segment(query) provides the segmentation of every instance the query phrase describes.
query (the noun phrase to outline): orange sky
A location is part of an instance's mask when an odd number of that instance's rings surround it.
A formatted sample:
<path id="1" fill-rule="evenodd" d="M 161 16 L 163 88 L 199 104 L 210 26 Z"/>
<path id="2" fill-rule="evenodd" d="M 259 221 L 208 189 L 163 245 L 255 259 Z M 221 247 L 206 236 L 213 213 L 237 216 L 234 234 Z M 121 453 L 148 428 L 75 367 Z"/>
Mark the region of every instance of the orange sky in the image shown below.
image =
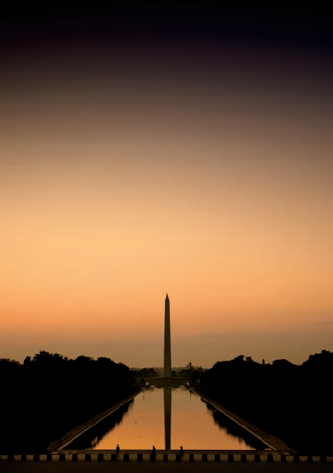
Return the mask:
<path id="1" fill-rule="evenodd" d="M 72 356 L 81 354 L 104 355 L 132 365 L 161 365 L 164 296 L 168 291 L 171 301 L 172 333 L 176 340 L 174 363 L 180 365 L 192 361 L 203 366 L 218 360 L 219 353 L 210 350 L 210 341 L 198 345 L 197 338 L 219 334 L 264 334 L 265 343 L 254 353 L 258 358 L 288 355 L 294 361 L 303 361 L 314 349 L 333 349 L 333 323 L 332 278 L 333 258 L 332 113 L 327 105 L 333 98 L 322 93 L 319 79 L 298 86 L 301 73 L 294 71 L 289 82 L 281 84 L 271 72 L 265 70 L 260 82 L 241 80 L 235 70 L 228 71 L 229 77 L 217 77 L 213 64 L 199 80 L 197 70 L 187 69 L 175 81 L 172 67 L 166 75 L 148 76 L 154 90 L 129 83 L 126 71 L 118 72 L 116 78 L 108 71 L 84 76 L 84 68 L 76 71 L 63 68 L 57 81 L 51 81 L 52 72 L 40 64 L 28 72 L 23 88 L 10 82 L 22 72 L 19 65 L 12 65 L 1 96 L 0 125 L 0 223 L 1 227 L 0 270 L 1 357 L 23 358 L 44 348 Z M 280 336 L 280 350 L 270 349 L 269 338 L 300 331 L 307 341 L 298 351 L 284 345 L 285 336 Z M 236 342 L 233 350 L 221 348 L 220 359 L 254 349 L 254 345 Z M 182 337 L 192 337 L 196 340 L 186 354 L 182 348 Z M 135 352 L 134 348 L 139 339 L 148 340 L 147 351 Z M 315 346 L 307 335 L 318 331 Z M 77 84 L 69 74 L 78 78 Z"/>

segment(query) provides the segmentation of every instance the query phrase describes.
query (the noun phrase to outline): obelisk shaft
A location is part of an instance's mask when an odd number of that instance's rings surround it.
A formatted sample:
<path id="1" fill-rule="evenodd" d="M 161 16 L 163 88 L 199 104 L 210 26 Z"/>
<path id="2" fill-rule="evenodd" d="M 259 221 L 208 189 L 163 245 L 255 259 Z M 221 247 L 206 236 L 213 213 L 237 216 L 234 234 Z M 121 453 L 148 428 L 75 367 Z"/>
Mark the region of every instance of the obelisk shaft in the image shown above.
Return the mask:
<path id="1" fill-rule="evenodd" d="M 165 320 L 164 343 L 164 377 L 171 377 L 171 347 L 170 324 L 170 302 L 167 294 L 166 296 L 165 303 Z"/>

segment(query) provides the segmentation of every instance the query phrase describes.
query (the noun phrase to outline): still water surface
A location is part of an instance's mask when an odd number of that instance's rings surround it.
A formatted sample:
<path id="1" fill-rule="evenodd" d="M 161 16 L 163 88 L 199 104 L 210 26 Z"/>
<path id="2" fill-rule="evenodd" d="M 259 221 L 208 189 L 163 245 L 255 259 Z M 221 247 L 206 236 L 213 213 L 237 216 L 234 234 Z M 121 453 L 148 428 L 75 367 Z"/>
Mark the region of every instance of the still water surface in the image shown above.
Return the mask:
<path id="1" fill-rule="evenodd" d="M 114 449 L 118 443 L 121 449 L 151 449 L 153 445 L 158 449 L 178 449 L 181 445 L 185 449 L 213 449 L 234 450 L 265 449 L 265 445 L 240 427 L 210 405 L 201 400 L 201 398 L 184 387 L 174 389 L 167 386 L 167 388 L 152 389 L 141 392 L 133 399 L 66 447 L 73 449 Z"/>

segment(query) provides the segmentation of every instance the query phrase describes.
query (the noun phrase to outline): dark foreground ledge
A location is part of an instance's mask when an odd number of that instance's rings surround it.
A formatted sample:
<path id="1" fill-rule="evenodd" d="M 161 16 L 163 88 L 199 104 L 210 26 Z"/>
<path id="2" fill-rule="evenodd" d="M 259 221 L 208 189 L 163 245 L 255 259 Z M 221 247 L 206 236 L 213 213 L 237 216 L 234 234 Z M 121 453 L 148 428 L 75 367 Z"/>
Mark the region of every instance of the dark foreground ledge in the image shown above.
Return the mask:
<path id="1" fill-rule="evenodd" d="M 76 451 L 67 451 L 45 454 L 22 454 L 0 455 L 0 462 L 62 462 L 90 461 L 115 462 L 139 462 L 143 461 L 148 462 L 211 462 L 252 462 L 265 463 L 269 462 L 300 463 L 333 463 L 333 456 L 321 455 L 321 456 L 301 454 L 291 454 L 288 452 L 262 452 L 236 451 L 194 450 L 184 451 L 182 455 L 177 451 L 157 450 L 155 454 L 145 450 L 126 450 L 118 454 L 114 451 L 100 451 L 96 450 L 92 452 Z"/>

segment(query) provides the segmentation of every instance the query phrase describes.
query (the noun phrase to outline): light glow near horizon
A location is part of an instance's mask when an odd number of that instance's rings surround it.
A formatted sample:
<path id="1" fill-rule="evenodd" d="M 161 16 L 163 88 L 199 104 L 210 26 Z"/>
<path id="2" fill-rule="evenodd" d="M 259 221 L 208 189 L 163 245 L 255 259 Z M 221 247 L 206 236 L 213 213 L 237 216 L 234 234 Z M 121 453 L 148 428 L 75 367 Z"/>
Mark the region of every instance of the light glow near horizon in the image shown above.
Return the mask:
<path id="1" fill-rule="evenodd" d="M 0 270 L 1 356 L 22 359 L 43 349 L 69 355 L 109 356 L 132 366 L 162 365 L 164 297 L 167 291 L 171 302 L 172 360 L 176 367 L 190 362 L 203 366 L 241 354 L 269 360 L 282 356 L 299 363 L 317 350 L 333 348 L 333 312 L 332 289 L 333 248 L 332 123 L 332 92 L 322 87 L 322 76 L 312 71 L 280 68 L 280 78 L 257 62 L 253 78 L 241 61 L 238 69 L 226 59 L 225 64 L 206 63 L 204 73 L 193 63 L 179 72 L 179 61 L 162 73 L 135 71 L 137 80 L 129 81 L 130 70 L 97 65 L 92 73 L 84 62 L 71 68 L 69 60 L 56 78 L 41 61 L 18 82 L 22 69 L 18 58 L 2 79 L 0 121 L 0 209 L 1 225 Z"/>

